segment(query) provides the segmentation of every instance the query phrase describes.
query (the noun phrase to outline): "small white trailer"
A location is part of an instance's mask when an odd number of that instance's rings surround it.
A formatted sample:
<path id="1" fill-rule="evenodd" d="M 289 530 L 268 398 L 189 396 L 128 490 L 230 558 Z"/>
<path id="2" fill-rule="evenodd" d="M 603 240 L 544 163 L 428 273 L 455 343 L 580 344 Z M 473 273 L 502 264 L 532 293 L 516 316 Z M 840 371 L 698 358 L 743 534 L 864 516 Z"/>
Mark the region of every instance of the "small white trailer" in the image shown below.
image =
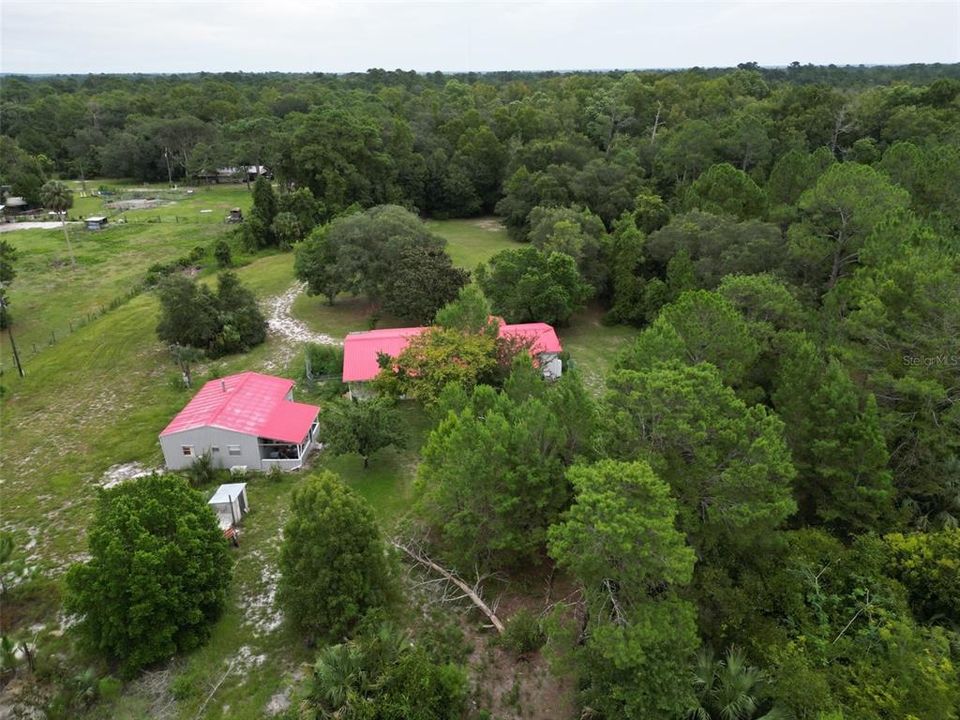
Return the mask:
<path id="1" fill-rule="evenodd" d="M 221 484 L 208 502 L 217 514 L 220 527 L 227 538 L 237 545 L 237 527 L 243 517 L 249 510 L 246 489 L 246 483 Z"/>

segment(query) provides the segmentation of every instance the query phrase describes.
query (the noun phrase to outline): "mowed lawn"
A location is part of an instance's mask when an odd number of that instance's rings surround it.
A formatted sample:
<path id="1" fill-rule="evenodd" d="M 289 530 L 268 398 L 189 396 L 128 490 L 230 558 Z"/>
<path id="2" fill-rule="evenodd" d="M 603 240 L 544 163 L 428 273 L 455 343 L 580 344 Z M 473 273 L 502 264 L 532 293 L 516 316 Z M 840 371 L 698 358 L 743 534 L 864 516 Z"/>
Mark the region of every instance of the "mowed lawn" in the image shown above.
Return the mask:
<path id="1" fill-rule="evenodd" d="M 431 220 L 426 223 L 429 228 L 448 241 L 447 249 L 455 265 L 471 271 L 497 253 L 506 249 L 516 248 L 518 244 L 509 239 L 505 228 L 496 217 L 443 220 Z"/>
<path id="2" fill-rule="evenodd" d="M 210 251 L 215 242 L 221 239 L 232 240 L 238 261 L 246 260 L 234 236 L 235 227 L 224 224 L 221 209 L 237 206 L 249 209 L 250 195 L 243 185 L 224 185 L 198 189 L 186 199 L 155 211 L 132 211 L 125 214 L 128 223 L 117 222 L 117 217 L 102 231 L 88 231 L 79 223 L 68 223 L 68 231 L 77 263 L 76 270 L 71 265 L 63 230 L 20 230 L 4 233 L 3 239 L 15 247 L 19 256 L 15 263 L 17 274 L 8 292 L 12 314 L 15 318 L 14 335 L 23 356 L 29 357 L 58 341 L 133 289 L 143 279 L 146 268 L 155 263 L 167 262 L 186 255 L 197 246 Z M 115 213 L 104 208 L 102 199 L 94 196 L 80 197 L 80 181 L 70 181 L 76 197 L 71 217 Z M 4 368 L 12 360 L 8 336 L 3 332 L 0 347 Z M 87 181 L 90 193 L 101 183 L 120 188 L 114 181 Z M 176 212 L 200 219 L 195 222 L 177 222 Z M 200 215 L 198 210 L 217 208 L 209 215 Z"/>
<path id="3" fill-rule="evenodd" d="M 225 226 L 191 226 L 171 224 L 139 225 L 128 224 L 111 226 L 101 231 L 86 231 L 78 225 L 71 225 L 69 230 L 77 264 L 76 270 L 71 266 L 63 233 L 59 230 L 27 230 L 7 233 L 2 237 L 16 248 L 18 256 L 15 264 L 17 275 L 10 287 L 11 313 L 15 319 L 14 332 L 21 352 L 28 357 L 59 340 L 128 292 L 142 281 L 147 267 L 157 262 L 168 262 L 187 254 L 196 246 L 207 248 L 230 233 Z M 5 333 L 2 344 L 4 360 L 9 361 L 9 342 Z"/>

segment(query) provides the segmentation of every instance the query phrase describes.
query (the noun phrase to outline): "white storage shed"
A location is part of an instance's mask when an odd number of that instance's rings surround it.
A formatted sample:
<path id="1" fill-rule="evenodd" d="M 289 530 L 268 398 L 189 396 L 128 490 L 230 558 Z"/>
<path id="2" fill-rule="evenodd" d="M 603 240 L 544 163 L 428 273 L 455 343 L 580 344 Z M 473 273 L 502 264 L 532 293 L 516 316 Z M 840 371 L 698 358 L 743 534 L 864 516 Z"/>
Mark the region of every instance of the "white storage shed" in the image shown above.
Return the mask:
<path id="1" fill-rule="evenodd" d="M 221 484 L 208 502 L 218 516 L 221 529 L 227 530 L 238 524 L 242 518 L 249 510 L 249 506 L 246 491 L 246 483 Z"/>

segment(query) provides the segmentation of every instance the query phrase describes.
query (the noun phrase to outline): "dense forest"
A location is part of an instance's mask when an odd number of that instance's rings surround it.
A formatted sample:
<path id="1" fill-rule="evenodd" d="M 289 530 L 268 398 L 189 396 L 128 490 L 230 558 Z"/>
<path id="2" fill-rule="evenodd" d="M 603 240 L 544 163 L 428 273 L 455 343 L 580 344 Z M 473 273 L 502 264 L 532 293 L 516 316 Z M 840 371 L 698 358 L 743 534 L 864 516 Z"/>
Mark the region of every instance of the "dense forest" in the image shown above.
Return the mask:
<path id="1" fill-rule="evenodd" d="M 547 321 L 560 325 L 587 302 L 601 306 L 605 322 L 642 328 L 596 394 L 585 390 L 574 371 L 555 384 L 534 383 L 522 361 L 460 376 L 420 396 L 436 421 L 422 452 L 415 518 L 432 554 L 465 575 L 476 569 L 518 575 L 547 563 L 579 589 L 575 599 L 545 614 L 539 627 L 558 671 L 575 675 L 585 718 L 957 719 L 960 715 L 960 65 L 853 68 L 801 66 L 767 70 L 751 63 L 729 70 L 450 75 L 374 70 L 365 74 L 5 77 L 2 84 L 0 182 L 36 204 L 48 178 L 115 178 L 184 183 L 224 166 L 263 165 L 271 170 L 278 197 L 254 200 L 295 211 L 302 200 L 320 230 L 290 234 L 298 268 L 311 291 L 387 293 L 393 265 L 357 272 L 358 248 L 390 222 L 382 248 L 400 233 L 426 254 L 431 247 L 393 204 L 427 219 L 498 215 L 517 243 L 472 274 L 483 295 L 467 289 L 438 316 L 437 356 L 471 335 L 480 339 L 489 310 L 512 322 Z M 436 275 L 448 283 L 440 300 L 408 312 L 425 321 L 468 280 L 440 261 Z M 441 705 L 457 692 L 419 655 L 407 672 L 434 679 Z M 316 509 L 341 492 L 326 478 L 296 500 Z M 316 717 L 396 717 L 383 710 L 340 714 L 321 702 Z M 364 581 L 367 604 L 379 577 L 390 572 L 377 566 Z M 431 372 L 420 367 L 409 375 L 422 382 Z"/>

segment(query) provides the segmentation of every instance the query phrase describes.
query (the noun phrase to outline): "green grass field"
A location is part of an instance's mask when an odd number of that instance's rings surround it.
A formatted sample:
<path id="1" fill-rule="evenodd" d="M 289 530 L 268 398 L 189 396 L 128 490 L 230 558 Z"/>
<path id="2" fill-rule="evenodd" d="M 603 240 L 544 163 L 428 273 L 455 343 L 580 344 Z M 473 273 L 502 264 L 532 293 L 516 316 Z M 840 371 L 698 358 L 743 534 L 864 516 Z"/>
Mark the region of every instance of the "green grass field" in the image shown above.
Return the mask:
<path id="1" fill-rule="evenodd" d="M 2 527 L 14 533 L 18 546 L 15 557 L 36 573 L 37 579 L 13 590 L 5 603 L 5 627 L 14 637 L 36 631 L 40 652 L 71 654 L 71 636 L 59 627 L 59 579 L 65 566 L 82 558 L 86 550 L 85 532 L 104 473 L 119 464 L 138 463 L 145 468 L 159 467 L 162 461 L 156 435 L 191 395 L 176 384 L 176 368 L 154 334 L 158 307 L 152 293 L 141 293 L 68 332 L 72 320 L 86 317 L 137 283 L 147 265 L 180 257 L 196 245 L 208 245 L 230 231 L 224 224 L 131 223 L 95 233 L 75 232 L 79 270 L 64 265 L 65 250 L 61 231 L 29 230 L 6 235 L 21 251 L 18 276 L 10 291 L 20 348 L 28 348 L 25 379 L 13 373 L 6 336 L 2 347 L 4 395 L 0 420 Z M 310 653 L 280 623 L 272 602 L 279 537 L 293 488 L 302 480 L 302 472 L 278 482 L 253 479 L 250 490 L 252 512 L 246 521 L 228 609 L 204 647 L 170 664 L 165 693 L 158 697 L 134 681 L 109 707 L 95 707 L 94 717 L 141 718 L 176 693 L 173 718 L 195 718 L 211 689 L 234 662 L 234 669 L 200 715 L 206 718 L 260 719 L 269 700 L 284 689 Z M 331 469 L 371 503 L 386 533 L 408 511 L 420 448 L 430 422 L 417 405 L 402 406 L 410 436 L 407 448 L 381 450 L 365 471 L 359 457 L 318 455 L 313 467 Z M 601 326 L 598 311 L 587 311 L 560 335 L 590 384 L 595 385 L 618 349 L 635 331 Z M 513 243 L 490 219 L 431 222 L 431 228 L 448 239 L 450 252 L 459 266 L 470 267 Z M 249 369 L 294 376 L 301 365 L 299 345 L 271 333 L 267 342 L 245 355 L 228 357 L 198 368 L 198 379 Z M 328 308 L 321 299 L 298 296 L 291 313 L 313 331 L 338 337 L 368 327 L 369 308 L 363 301 L 347 298 Z M 249 258 L 237 273 L 262 300 L 279 297 L 295 285 L 291 253 Z M 242 185 L 215 189 L 231 207 L 246 192 Z M 52 330 L 58 334 L 56 344 L 45 342 Z M 203 276 L 213 281 L 212 267 Z"/>
<path id="2" fill-rule="evenodd" d="M 455 265 L 471 271 L 497 253 L 503 250 L 516 247 L 516 243 L 510 240 L 503 225 L 495 218 L 473 218 L 436 221 L 427 221 L 427 226 L 448 241 L 448 250 Z"/>
<path id="3" fill-rule="evenodd" d="M 158 224 L 145 230 L 143 225 L 114 225 L 102 231 L 91 232 L 72 225 L 69 230 L 78 266 L 76 270 L 71 268 L 62 230 L 29 230 L 6 233 L 3 238 L 13 244 L 18 253 L 17 275 L 10 289 L 11 312 L 15 319 L 15 336 L 23 353 L 29 355 L 62 338 L 94 314 L 108 307 L 112 301 L 123 296 L 143 279 L 145 269 L 154 263 L 169 261 L 188 253 L 196 246 L 209 247 L 220 238 L 228 236 L 229 230 L 225 225 L 193 226 L 170 224 Z M 6 338 L 3 353 L 7 357 Z"/>
<path id="4" fill-rule="evenodd" d="M 231 184 L 170 187 L 166 183 L 136 184 L 115 180 L 87 181 L 87 191 L 84 195 L 79 181 L 72 181 L 68 183 L 74 193 L 74 205 L 67 214 L 70 219 L 100 215 L 107 216 L 113 224 L 122 219 L 130 223 L 151 222 L 167 222 L 175 224 L 222 224 L 229 210 L 238 206 L 246 214 L 251 206 L 251 195 L 245 184 Z M 110 194 L 96 194 L 100 187 L 108 189 Z"/>

